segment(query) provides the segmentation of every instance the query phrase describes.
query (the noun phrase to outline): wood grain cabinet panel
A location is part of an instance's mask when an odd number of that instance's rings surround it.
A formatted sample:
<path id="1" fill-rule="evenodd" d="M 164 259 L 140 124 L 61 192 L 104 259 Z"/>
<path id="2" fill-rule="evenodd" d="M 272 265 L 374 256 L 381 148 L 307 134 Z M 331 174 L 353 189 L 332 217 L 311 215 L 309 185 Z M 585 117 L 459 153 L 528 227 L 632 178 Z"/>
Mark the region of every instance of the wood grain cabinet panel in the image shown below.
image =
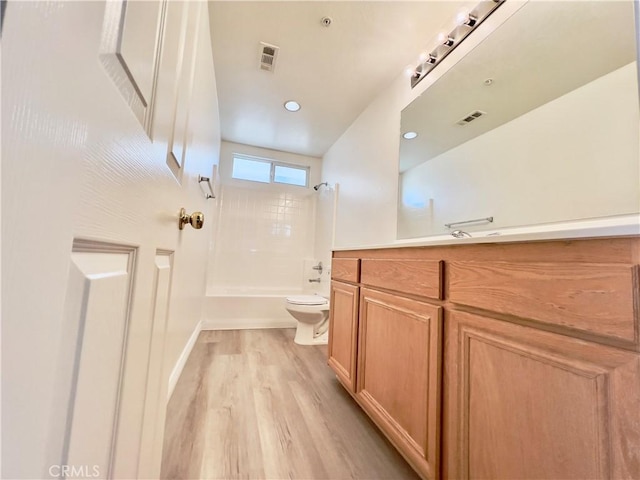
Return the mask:
<path id="1" fill-rule="evenodd" d="M 331 287 L 330 301 L 331 305 L 328 350 L 328 363 L 335 372 L 342 383 L 353 393 L 355 392 L 358 321 L 359 287 L 339 282 L 332 282 Z"/>
<path id="2" fill-rule="evenodd" d="M 444 478 L 541 479 L 561 479 L 640 478 L 640 355 L 560 335 L 466 313 L 453 311 L 448 314 L 445 333 L 444 386 Z"/>
<path id="3" fill-rule="evenodd" d="M 439 477 L 439 450 L 440 366 L 441 316 L 439 307 L 373 290 L 361 288 L 358 356 L 357 399 L 367 412 L 422 477 L 434 479 Z"/>
<path id="4" fill-rule="evenodd" d="M 553 263 L 527 263 L 456 261 L 447 264 L 449 283 L 449 297 L 452 302 L 506 314 L 514 315 L 611 339 L 616 342 L 638 345 L 639 327 L 640 289 L 638 281 L 638 267 L 634 265 L 615 264 Z"/>
<path id="5" fill-rule="evenodd" d="M 442 275 L 442 262 L 431 260 L 397 260 L 375 259 L 363 259 L 361 263 L 361 283 L 371 286 L 437 299 L 442 299 L 441 279 Z"/>
<path id="6" fill-rule="evenodd" d="M 331 274 L 332 280 L 338 280 L 356 283 L 360 282 L 360 260 L 355 258 L 332 258 Z"/>

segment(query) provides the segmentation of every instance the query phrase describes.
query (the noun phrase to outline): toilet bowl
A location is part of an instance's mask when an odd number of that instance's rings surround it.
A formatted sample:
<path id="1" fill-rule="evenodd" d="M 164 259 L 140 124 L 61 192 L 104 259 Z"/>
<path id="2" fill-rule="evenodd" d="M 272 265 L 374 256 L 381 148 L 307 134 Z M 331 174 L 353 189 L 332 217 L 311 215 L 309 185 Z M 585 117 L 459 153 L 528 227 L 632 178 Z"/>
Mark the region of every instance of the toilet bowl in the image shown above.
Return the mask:
<path id="1" fill-rule="evenodd" d="M 319 345 L 328 343 L 329 305 L 329 301 L 324 297 L 317 295 L 301 295 L 287 297 L 285 307 L 288 312 L 298 321 L 294 342 L 301 345 Z"/>

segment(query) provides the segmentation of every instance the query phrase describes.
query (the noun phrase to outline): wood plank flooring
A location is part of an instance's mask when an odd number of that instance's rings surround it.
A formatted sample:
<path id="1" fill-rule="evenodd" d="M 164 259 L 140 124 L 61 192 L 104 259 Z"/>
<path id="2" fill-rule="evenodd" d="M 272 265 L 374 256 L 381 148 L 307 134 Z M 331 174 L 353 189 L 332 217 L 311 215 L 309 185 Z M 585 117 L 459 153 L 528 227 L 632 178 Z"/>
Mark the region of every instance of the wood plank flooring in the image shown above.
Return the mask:
<path id="1" fill-rule="evenodd" d="M 206 331 L 201 333 L 168 405 L 162 467 L 162 479 L 417 479 L 416 474 L 380 433 L 338 382 L 326 363 L 326 346 L 300 346 L 293 343 L 294 329 L 271 329 L 270 330 Z"/>

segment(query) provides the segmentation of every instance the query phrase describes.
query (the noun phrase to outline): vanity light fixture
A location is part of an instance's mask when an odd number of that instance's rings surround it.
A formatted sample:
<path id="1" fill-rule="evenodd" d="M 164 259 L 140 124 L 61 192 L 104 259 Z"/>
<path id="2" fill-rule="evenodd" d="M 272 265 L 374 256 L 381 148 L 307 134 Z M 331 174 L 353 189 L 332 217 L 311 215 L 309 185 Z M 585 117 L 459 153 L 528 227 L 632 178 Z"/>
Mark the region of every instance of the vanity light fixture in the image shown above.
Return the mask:
<path id="1" fill-rule="evenodd" d="M 406 132 L 402 135 L 404 139 L 410 140 L 415 139 L 418 135 L 418 133 L 414 131 L 409 131 L 407 132 Z"/>
<path id="2" fill-rule="evenodd" d="M 465 25 L 470 27 L 474 27 L 478 21 L 478 17 L 472 14 L 468 13 L 463 13 L 458 15 L 457 20 L 458 25 Z"/>
<path id="3" fill-rule="evenodd" d="M 292 112 L 296 112 L 300 110 L 301 109 L 301 105 L 297 102 L 293 100 L 289 100 L 284 103 L 284 107 L 287 111 Z"/>
<path id="4" fill-rule="evenodd" d="M 436 47 L 429 53 L 420 55 L 419 64 L 414 68 L 411 77 L 410 75 L 411 88 L 413 88 L 437 65 L 450 53 L 474 30 L 500 6 L 506 0 L 483 0 L 468 12 L 462 12 L 457 15 L 455 28 L 449 34 L 440 33 L 436 41 Z"/>

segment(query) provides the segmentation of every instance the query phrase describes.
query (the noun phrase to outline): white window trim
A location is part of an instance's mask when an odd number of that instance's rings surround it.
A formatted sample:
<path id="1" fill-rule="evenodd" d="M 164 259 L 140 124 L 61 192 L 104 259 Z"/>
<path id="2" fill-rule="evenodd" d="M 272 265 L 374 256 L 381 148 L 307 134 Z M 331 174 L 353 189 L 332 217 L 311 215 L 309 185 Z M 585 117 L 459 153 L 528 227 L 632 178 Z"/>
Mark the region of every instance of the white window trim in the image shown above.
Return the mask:
<path id="1" fill-rule="evenodd" d="M 260 184 L 267 185 L 267 182 L 263 182 L 238 178 L 233 177 L 233 164 L 236 158 L 258 162 L 269 163 L 270 167 L 269 185 L 285 185 L 290 187 L 309 188 L 310 172 L 310 166 L 297 164 L 288 163 L 266 158 L 243 154 L 232 153 L 231 178 L 236 181 L 241 181 L 250 182 L 254 184 Z M 290 168 L 306 171 L 306 183 L 304 186 L 290 183 L 275 181 L 275 170 L 276 166 L 280 166 Z"/>

